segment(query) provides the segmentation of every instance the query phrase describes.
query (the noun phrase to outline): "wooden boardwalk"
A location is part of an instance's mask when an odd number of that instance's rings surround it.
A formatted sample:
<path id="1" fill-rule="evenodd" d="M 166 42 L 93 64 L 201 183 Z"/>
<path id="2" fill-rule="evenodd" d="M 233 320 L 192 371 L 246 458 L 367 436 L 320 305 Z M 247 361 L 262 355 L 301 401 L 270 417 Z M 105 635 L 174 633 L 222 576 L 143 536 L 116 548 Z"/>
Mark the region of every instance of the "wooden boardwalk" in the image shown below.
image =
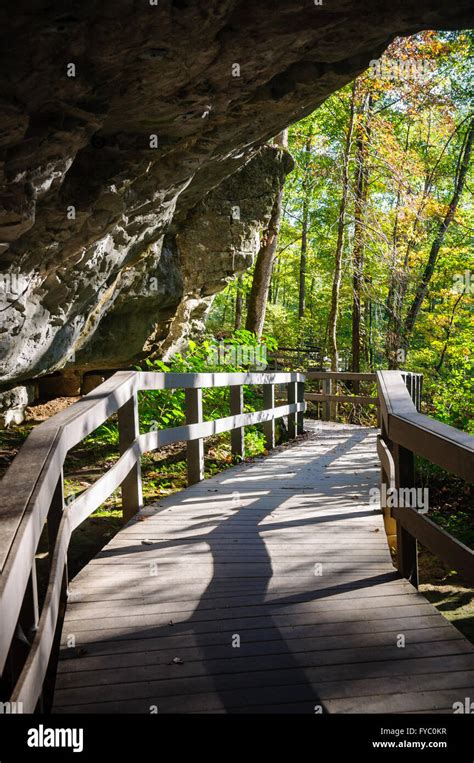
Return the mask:
<path id="1" fill-rule="evenodd" d="M 453 703 L 474 696 L 474 648 L 416 589 L 393 569 L 380 512 L 368 503 L 369 488 L 378 485 L 380 467 L 375 450 L 375 429 L 306 422 L 310 438 L 277 450 L 265 459 L 243 464 L 161 501 L 128 524 L 71 583 L 56 687 L 54 712 L 220 713 L 229 712 L 369 713 L 452 712 Z"/>

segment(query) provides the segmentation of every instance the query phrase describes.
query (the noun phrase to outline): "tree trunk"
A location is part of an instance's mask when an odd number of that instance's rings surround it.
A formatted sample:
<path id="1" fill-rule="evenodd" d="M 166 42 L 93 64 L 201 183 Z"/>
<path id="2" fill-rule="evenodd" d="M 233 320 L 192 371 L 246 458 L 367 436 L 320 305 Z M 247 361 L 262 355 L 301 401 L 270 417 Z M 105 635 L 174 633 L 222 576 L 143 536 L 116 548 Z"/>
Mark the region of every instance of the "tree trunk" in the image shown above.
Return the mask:
<path id="1" fill-rule="evenodd" d="M 355 196 L 354 207 L 354 235 L 353 258 L 353 294 L 352 317 L 352 371 L 360 372 L 361 336 L 361 304 L 364 262 L 364 227 L 366 211 L 368 184 L 368 143 L 370 132 L 370 112 L 371 100 L 369 94 L 366 94 L 361 105 L 360 121 L 357 127 L 356 154 Z M 355 382 L 353 386 L 354 392 L 358 392 L 359 385 Z"/>
<path id="2" fill-rule="evenodd" d="M 401 323 L 401 313 L 403 298 L 401 293 L 402 289 L 402 280 L 405 276 L 400 271 L 398 259 L 398 247 L 399 217 L 402 189 L 401 180 L 398 185 L 395 209 L 395 215 L 392 236 L 392 244 L 390 268 L 390 281 L 386 305 L 387 321 L 385 351 L 389 370 L 399 368 L 398 352 Z M 408 151 L 411 123 L 408 122 L 404 151 L 405 157 Z M 409 243 L 405 257 L 405 263 L 409 252 Z"/>
<path id="3" fill-rule="evenodd" d="M 239 276 L 237 280 L 236 292 L 235 303 L 235 317 L 234 326 L 235 330 L 239 330 L 242 325 L 242 288 L 242 276 Z"/>
<path id="4" fill-rule="evenodd" d="M 275 257 L 274 264 L 272 271 L 271 290 L 270 289 L 271 297 L 269 301 L 276 305 L 278 300 L 279 290 L 279 278 L 280 264 L 279 257 Z"/>
<path id="5" fill-rule="evenodd" d="M 301 319 L 304 315 L 306 304 L 306 280 L 307 258 L 307 243 L 308 237 L 309 215 L 311 187 L 310 178 L 311 166 L 309 160 L 305 168 L 305 174 L 303 180 L 303 196 L 302 219 L 302 229 L 300 255 L 299 278 L 299 300 L 298 315 Z M 310 155 L 313 136 L 311 129 L 307 135 L 305 147 L 307 155 Z"/>
<path id="6" fill-rule="evenodd" d="M 439 361 L 435 369 L 436 373 L 440 373 L 445 357 L 447 351 L 452 330 L 454 324 L 455 316 L 456 311 L 464 296 L 465 292 L 462 292 L 455 302 L 452 311 L 449 323 L 446 332 L 445 342 L 440 357 Z"/>
<path id="7" fill-rule="evenodd" d="M 271 214 L 269 223 L 256 259 L 252 285 L 249 296 L 246 325 L 246 329 L 261 337 L 263 330 L 268 295 L 276 249 L 281 218 L 283 191 L 283 184 L 275 199 Z M 274 140 L 278 145 L 287 146 L 287 132 L 286 130 Z"/>
<path id="8" fill-rule="evenodd" d="M 409 340 L 422 304 L 425 298 L 435 267 L 439 252 L 444 242 L 446 233 L 454 217 L 464 186 L 469 165 L 474 133 L 474 119 L 471 119 L 461 150 L 456 170 L 453 195 L 446 214 L 439 227 L 432 245 L 427 263 L 404 322 L 402 335 L 404 349 L 408 348 Z"/>
<path id="9" fill-rule="evenodd" d="M 349 179 L 348 175 L 349 159 L 354 123 L 355 102 L 356 98 L 357 85 L 355 80 L 353 87 L 350 107 L 349 122 L 346 137 L 343 161 L 342 188 L 342 195 L 340 203 L 338 219 L 338 228 L 331 302 L 328 324 L 329 355 L 331 362 L 331 370 L 338 371 L 338 358 L 337 329 L 339 309 L 339 299 L 342 271 L 342 260 L 344 237 L 344 231 L 345 215 L 347 203 Z"/>
<path id="10" fill-rule="evenodd" d="M 300 255 L 299 278 L 299 300 L 298 315 L 301 319 L 304 315 L 306 304 L 306 278 L 307 256 L 307 245 L 308 223 L 309 215 L 307 198 L 305 198 L 303 202 L 302 234 L 301 243 Z"/>

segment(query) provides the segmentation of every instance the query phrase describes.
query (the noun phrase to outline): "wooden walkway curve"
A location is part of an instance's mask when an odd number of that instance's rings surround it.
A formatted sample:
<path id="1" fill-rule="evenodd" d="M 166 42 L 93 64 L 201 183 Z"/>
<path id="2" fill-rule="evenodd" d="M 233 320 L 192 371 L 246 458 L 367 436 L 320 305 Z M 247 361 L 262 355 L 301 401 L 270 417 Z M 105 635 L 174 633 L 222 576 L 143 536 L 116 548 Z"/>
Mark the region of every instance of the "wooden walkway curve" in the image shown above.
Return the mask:
<path id="1" fill-rule="evenodd" d="M 392 565 L 381 513 L 369 504 L 369 488 L 379 485 L 380 465 L 376 452 L 376 429 L 307 421 L 308 438 L 275 450 L 268 457 L 240 465 L 171 496 L 139 513 L 72 582 L 64 624 L 53 712 L 221 713 L 228 712 L 371 713 L 452 712 L 453 703 L 474 695 L 474 648 Z"/>

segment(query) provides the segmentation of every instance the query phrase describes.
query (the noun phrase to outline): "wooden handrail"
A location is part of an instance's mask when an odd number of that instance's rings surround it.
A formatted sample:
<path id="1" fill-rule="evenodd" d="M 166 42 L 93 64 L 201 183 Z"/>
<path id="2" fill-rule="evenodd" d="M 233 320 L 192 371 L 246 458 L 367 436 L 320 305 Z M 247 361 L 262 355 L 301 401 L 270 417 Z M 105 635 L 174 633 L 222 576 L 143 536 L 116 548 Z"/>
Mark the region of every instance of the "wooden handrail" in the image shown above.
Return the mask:
<path id="1" fill-rule="evenodd" d="M 273 447 L 275 419 L 288 415 L 290 436 L 302 430 L 304 373 L 187 373 L 183 374 L 123 371 L 116 374 L 72 406 L 37 427 L 30 435 L 0 484 L 0 671 L 3 671 L 15 645 L 15 634 L 20 626 L 32 640 L 26 661 L 18 674 L 13 676 L 11 700 L 22 702 L 24 712 L 33 712 L 40 697 L 55 636 L 64 586 L 67 551 L 72 531 L 121 485 L 123 514 L 127 519 L 141 507 L 140 457 L 143 453 L 170 443 L 184 441 L 188 442 L 188 482 L 203 478 L 203 438 L 226 431 L 232 430 L 232 451 L 243 457 L 243 427 L 263 422 L 267 447 Z M 120 456 L 116 463 L 90 487 L 65 507 L 63 502 L 62 469 L 68 451 L 115 413 L 119 414 Z M 137 395 L 139 391 L 185 388 L 189 406 L 185 425 L 169 429 L 138 434 Z M 262 385 L 266 409 L 243 414 L 241 393 L 231 395 L 232 415 L 207 422 L 202 421 L 202 388 L 227 387 L 234 391 L 247 385 Z M 46 594 L 38 622 L 20 622 L 27 596 L 36 598 L 35 553 L 46 521 L 57 527 L 50 550 L 50 571 Z M 288 385 L 288 405 L 274 406 L 274 385 Z"/>
<path id="2" fill-rule="evenodd" d="M 416 410 L 400 371 L 378 371 L 377 379 L 381 416 L 387 438 L 392 441 L 418 455 L 470 482 L 474 479 L 474 438 L 468 434 L 420 413 Z"/>
<path id="3" fill-rule="evenodd" d="M 322 404 L 322 418 L 327 421 L 331 419 L 331 404 L 348 403 L 363 405 L 373 405 L 378 407 L 379 403 L 377 396 L 359 393 L 359 382 L 368 382 L 375 383 L 376 379 L 376 373 L 370 372 L 315 371 L 306 370 L 306 379 L 309 381 L 322 381 L 322 391 L 318 392 L 305 392 L 305 399 L 308 401 Z M 337 386 L 337 381 L 344 382 L 355 382 L 354 389 L 354 393 L 336 394 Z"/>
<path id="4" fill-rule="evenodd" d="M 379 371 L 376 376 L 380 402 L 381 430 L 378 445 L 378 452 L 382 466 L 382 486 L 400 492 L 403 488 L 414 488 L 414 454 L 420 456 L 468 481 L 473 481 L 474 469 L 474 437 L 419 413 L 412 400 L 402 373 L 397 371 Z M 391 509 L 390 516 L 396 521 L 397 543 L 397 560 L 400 573 L 412 581 L 414 585 L 418 585 L 417 539 L 443 561 L 461 572 L 468 581 L 474 581 L 474 552 L 413 507 L 396 505 Z"/>

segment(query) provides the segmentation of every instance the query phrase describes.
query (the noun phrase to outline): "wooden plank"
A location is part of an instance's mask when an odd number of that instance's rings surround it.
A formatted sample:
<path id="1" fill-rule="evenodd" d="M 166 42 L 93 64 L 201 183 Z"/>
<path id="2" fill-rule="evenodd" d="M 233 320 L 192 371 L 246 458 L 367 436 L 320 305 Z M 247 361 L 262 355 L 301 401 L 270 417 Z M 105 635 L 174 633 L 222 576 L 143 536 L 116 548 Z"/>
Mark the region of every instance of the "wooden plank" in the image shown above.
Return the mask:
<path id="1" fill-rule="evenodd" d="M 207 675 L 204 667 L 208 666 L 208 674 L 224 685 L 231 685 L 233 676 L 245 673 L 258 673 L 263 681 L 266 673 L 293 670 L 293 680 L 298 680 L 298 674 L 305 675 L 307 669 L 319 669 L 325 680 L 341 680 L 342 666 L 348 669 L 347 680 L 352 677 L 361 678 L 376 675 L 405 674 L 407 663 L 418 665 L 425 660 L 430 661 L 428 673 L 446 672 L 437 668 L 445 659 L 448 666 L 455 660 L 458 668 L 472 671 L 474 667 L 473 655 L 458 648 L 461 641 L 433 642 L 424 646 L 421 642 L 402 649 L 394 647 L 372 647 L 375 656 L 370 656 L 370 648 L 349 648 L 345 650 L 291 651 L 282 647 L 280 652 L 247 655 L 243 646 L 237 649 L 230 644 L 233 635 L 229 634 L 228 655 L 220 658 L 214 658 L 212 649 L 196 649 L 196 659 L 186 659 L 186 649 L 183 653 L 182 663 L 176 665 L 173 661 L 174 649 L 158 654 L 156 664 L 158 668 L 155 675 L 148 664 L 143 671 L 138 666 L 131 670 L 130 680 L 114 683 L 112 676 L 109 681 L 91 683 L 91 677 L 78 672 L 70 674 L 66 680 L 61 673 L 60 682 L 67 680 L 68 688 L 63 688 L 63 694 L 79 695 L 82 701 L 116 698 L 123 685 L 133 686 L 135 672 L 139 677 L 138 684 L 147 682 L 146 674 L 148 669 L 150 681 L 158 682 L 179 679 L 189 679 Z M 273 641 L 268 643 L 273 649 L 279 642 Z"/>
<path id="2" fill-rule="evenodd" d="M 204 634 L 198 639 L 189 633 L 180 635 L 161 638 L 147 641 L 145 650 L 142 641 L 135 642 L 143 648 L 129 651 L 115 649 L 111 652 L 88 653 L 78 658 L 72 655 L 67 659 L 67 648 L 62 652 L 65 658 L 60 662 L 61 687 L 128 682 L 131 676 L 138 678 L 140 668 L 143 674 L 148 670 L 147 676 L 150 680 L 161 677 L 161 663 L 168 661 L 167 652 L 179 653 L 181 657 L 190 656 L 189 649 L 209 648 L 215 658 L 226 658 L 230 655 L 231 641 L 228 634 Z M 268 630 L 268 640 L 276 642 L 283 650 L 283 640 L 293 650 L 312 652 L 328 649 L 328 638 L 307 626 L 298 628 L 295 633 L 290 627 L 284 633 Z M 330 645 L 334 650 L 349 648 L 368 648 L 396 643 L 399 631 L 377 631 L 379 632 L 331 635 Z M 413 629 L 407 633 L 409 643 L 446 641 L 463 637 L 447 627 Z M 247 656 L 266 652 L 261 632 L 257 630 L 254 634 L 250 631 L 245 631 L 245 641 L 240 647 Z M 130 668 L 134 670 L 128 676 L 126 671 Z M 97 671 L 101 671 L 103 675 L 97 675 Z M 111 675 L 109 671 L 118 671 Z"/>
<path id="3" fill-rule="evenodd" d="M 327 639 L 337 637 L 346 638 L 359 635 L 369 638 L 371 634 L 383 633 L 388 638 L 390 633 L 406 633 L 409 639 L 414 632 L 423 631 L 425 635 L 419 640 L 430 641 L 430 633 L 442 630 L 455 638 L 459 638 L 459 632 L 449 626 L 448 622 L 439 617 L 434 610 L 427 614 L 400 618 L 395 617 L 381 620 L 343 622 L 280 626 L 278 630 L 274 629 L 250 628 L 245 630 L 245 643 L 297 636 L 304 637 L 309 636 Z M 94 661 L 97 657 L 107 659 L 116 655 L 120 657 L 119 662 L 123 667 L 129 658 L 132 664 L 148 664 L 157 662 L 155 652 L 173 646 L 177 648 L 186 643 L 196 644 L 196 636 L 192 631 L 180 633 L 170 629 L 170 635 L 153 636 L 145 640 L 139 636 L 125 640 L 108 640 L 89 642 L 85 655 L 77 657 L 76 652 L 64 646 L 59 667 L 60 672 L 80 671 L 94 665 Z M 229 643 L 228 631 L 216 632 L 211 631 L 199 634 L 199 643 L 202 647 L 217 644 Z"/>
<path id="4" fill-rule="evenodd" d="M 380 695 L 400 694 L 413 695 L 413 683 L 409 676 L 401 675 L 388 678 L 357 678 L 346 682 L 334 681 L 318 681 L 317 686 L 318 695 L 322 700 L 357 698 L 368 698 Z M 294 686 L 295 675 L 288 671 L 274 671 L 263 674 L 252 674 L 236 675 L 226 690 L 226 704 L 229 708 L 248 705 L 250 696 L 253 704 L 260 698 L 253 691 L 265 685 L 267 691 L 272 687 L 284 688 L 286 701 L 289 699 L 289 687 Z M 182 699 L 185 691 L 187 696 L 194 695 L 196 702 L 201 702 L 206 694 L 211 698 L 215 688 L 211 677 L 183 679 L 178 676 L 175 681 L 169 680 L 157 681 L 154 677 L 158 670 L 151 670 L 149 680 L 153 682 L 153 690 L 157 698 L 177 697 Z M 463 672 L 457 670 L 454 674 L 444 673 L 433 675 L 419 675 L 419 689 L 423 692 L 437 690 L 443 692 L 447 690 L 467 688 L 472 685 L 473 671 Z M 75 699 L 75 695 L 67 689 L 67 684 L 63 679 L 58 697 L 66 706 Z M 136 694 L 140 693 L 139 677 L 143 674 L 138 671 L 133 674 L 134 681 L 129 683 L 138 684 Z M 310 668 L 305 670 L 304 677 L 309 683 L 314 675 Z M 126 675 L 119 671 L 119 676 L 126 684 Z M 110 676 L 101 676 L 103 683 Z"/>
<path id="5" fill-rule="evenodd" d="M 198 594 L 190 594 L 190 599 L 176 597 L 172 602 L 169 598 L 163 600 L 148 596 L 145 602 L 141 599 L 132 599 L 130 604 L 122 600 L 119 614 L 117 616 L 117 603 L 113 601 L 90 602 L 86 604 L 82 599 L 79 606 L 69 603 L 68 621 L 81 618 L 102 620 L 112 613 L 116 617 L 145 616 L 168 612 L 179 612 L 194 611 L 198 606 L 201 611 L 210 610 L 214 612 L 220 608 L 233 609 L 240 607 L 259 607 L 262 614 L 268 610 L 270 605 L 281 606 L 277 597 L 263 601 L 260 594 L 248 594 L 244 592 L 210 598 L 200 599 Z M 353 591 L 347 590 L 338 594 L 332 594 L 336 599 L 344 601 L 360 598 L 360 593 L 355 588 Z M 296 594 L 292 592 L 290 597 L 293 607 L 308 600 L 308 594 Z M 386 606 L 391 605 L 393 596 L 405 592 L 401 589 L 386 595 Z"/>
<path id="6" fill-rule="evenodd" d="M 442 662 L 437 657 L 411 658 L 394 662 L 368 662 L 304 667 L 305 675 L 319 687 L 325 684 L 338 685 L 340 693 L 352 681 L 385 679 L 390 678 L 411 678 L 412 686 L 415 675 L 417 681 L 430 676 L 446 681 L 448 675 L 466 671 L 469 675 L 474 669 L 474 660 L 466 655 L 446 656 Z M 179 693 L 181 685 L 198 686 L 202 679 L 208 677 L 203 663 L 193 663 L 193 675 L 180 675 L 172 664 L 163 666 L 162 677 L 153 682 L 153 691 L 160 691 L 160 687 L 167 687 L 171 682 L 175 683 L 175 693 Z M 235 671 L 232 675 L 233 683 L 246 685 L 245 678 L 252 676 L 261 683 L 285 683 L 285 679 L 291 683 L 295 680 L 294 667 L 277 670 L 263 670 L 250 673 Z M 80 672 L 75 675 L 61 673 L 58 677 L 59 687 L 65 680 L 68 688 L 80 687 L 81 676 Z M 72 658 L 64 661 L 71 665 L 81 662 L 81 660 Z M 123 683 L 134 684 L 132 672 L 129 680 Z M 63 698 L 58 695 L 58 705 Z M 73 683 L 76 678 L 79 684 Z"/>
<path id="7" fill-rule="evenodd" d="M 156 510 L 147 509 L 140 522 L 133 520 L 73 582 L 71 603 L 63 633 L 75 633 L 79 657 L 66 648 L 62 651 L 55 711 L 149 711 L 149 704 L 157 704 L 160 712 L 240 712 L 251 706 L 258 712 L 307 707 L 308 698 L 326 696 L 327 702 L 350 701 L 362 712 L 374 699 L 389 706 L 391 687 L 415 706 L 422 694 L 433 691 L 426 704 L 438 708 L 447 703 L 450 690 L 470 691 L 474 672 L 474 649 L 409 582 L 396 576 L 383 532 L 382 514 L 368 509 L 368 488 L 377 483 L 376 432 L 329 423 L 313 435 L 311 421 L 306 422 L 310 437 L 303 445 L 275 451 L 263 462 L 238 466 L 197 486 L 164 499 Z M 231 647 L 234 634 L 240 635 L 240 649 Z M 406 637 L 405 648 L 396 646 L 400 633 Z M 157 563 L 157 575 L 149 575 L 149 563 Z M 314 563 L 322 563 L 323 575 L 315 575 Z"/>
<path id="8" fill-rule="evenodd" d="M 326 698 L 341 692 L 333 683 L 321 683 L 318 677 L 332 674 L 309 667 L 299 672 L 293 664 L 293 680 L 286 684 L 278 683 L 279 671 L 258 671 L 256 675 L 260 678 L 260 684 L 252 687 L 250 693 L 247 687 L 244 693 L 234 687 L 234 675 L 215 678 L 219 682 L 211 692 L 206 693 L 208 677 L 203 676 L 199 682 L 183 675 L 182 665 L 178 672 L 176 666 L 167 666 L 167 673 L 171 676 L 174 672 L 175 690 L 171 690 L 161 681 L 138 681 L 114 685 L 110 687 L 81 687 L 77 689 L 62 689 L 58 697 L 63 707 L 67 706 L 80 709 L 80 704 L 117 701 L 126 694 L 128 700 L 150 697 L 162 697 L 160 705 L 163 712 L 198 712 L 203 709 L 209 709 L 223 701 L 227 712 L 242 702 L 248 708 L 252 703 L 252 697 L 255 706 L 270 701 L 289 702 L 295 696 L 291 687 L 295 687 L 309 693 L 309 697 L 318 697 L 320 685 L 322 691 L 327 690 Z M 413 708 L 420 699 L 421 692 L 409 691 L 405 680 L 404 692 L 405 708 Z M 357 671 L 357 665 L 343 666 L 360 681 L 366 679 L 363 667 L 370 668 L 366 663 L 362 663 Z M 445 689 L 433 693 L 434 704 L 446 701 Z M 393 664 L 382 664 L 380 672 L 386 671 L 387 676 L 393 675 L 391 668 Z M 364 707 L 370 707 L 371 694 L 361 692 L 360 697 L 366 696 Z M 337 672 L 337 666 L 333 666 L 340 683 L 347 685 L 347 681 Z M 385 680 L 384 685 L 384 694 L 389 695 L 390 680 Z M 470 688 L 462 681 L 458 681 L 464 690 Z M 259 687 L 265 689 L 265 694 L 257 694 Z M 403 674 L 403 665 L 395 667 Z M 358 708 L 350 712 L 360 712 L 361 702 Z M 441 678 L 441 683 L 446 683 L 446 676 Z M 459 692 L 459 688 L 455 686 L 453 690 Z"/>
<path id="9" fill-rule="evenodd" d="M 182 638 L 170 638 L 160 639 L 160 648 L 151 651 L 148 643 L 141 642 L 146 651 L 133 653 L 125 652 L 110 655 L 86 656 L 62 661 L 60 688 L 125 683 L 131 680 L 167 680 L 166 666 L 173 664 L 173 655 L 178 655 L 193 674 L 194 664 L 212 659 L 222 666 L 221 670 L 225 673 L 225 661 L 238 655 L 238 659 L 275 657 L 279 655 L 309 656 L 320 665 L 330 655 L 330 664 L 344 663 L 350 649 L 351 665 L 361 661 L 365 664 L 371 656 L 370 650 L 374 650 L 374 661 L 383 661 L 384 655 L 390 658 L 399 637 L 397 633 L 366 634 L 347 638 L 341 636 L 331 640 L 329 651 L 327 638 L 315 637 L 311 635 L 283 639 L 269 629 L 267 641 L 257 640 L 249 641 L 247 633 L 243 634 L 238 651 L 232 646 L 233 634 L 227 633 L 226 644 L 201 643 L 201 639 L 187 635 L 187 642 Z M 442 652 L 456 652 L 455 640 L 463 640 L 460 633 L 456 638 L 451 633 L 451 629 L 441 628 L 429 632 L 428 637 L 425 629 L 414 636 L 409 634 L 406 650 L 399 659 L 413 659 L 422 649 L 421 644 L 442 645 Z M 260 669 L 265 669 L 263 661 Z"/>
<path id="10" fill-rule="evenodd" d="M 385 597 L 355 598 L 314 601 L 301 601 L 285 605 L 274 602 L 263 603 L 258 601 L 242 606 L 235 605 L 220 607 L 196 608 L 195 603 L 189 603 L 187 607 L 178 606 L 174 603 L 162 604 L 157 607 L 143 607 L 142 614 L 112 613 L 99 618 L 89 617 L 79 607 L 76 614 L 73 610 L 68 617 L 69 626 L 76 632 L 89 631 L 96 629 L 111 630 L 115 628 L 126 628 L 135 624 L 151 626 L 168 624 L 173 615 L 177 617 L 189 611 L 193 612 L 193 623 L 218 620 L 250 619 L 257 617 L 277 617 L 280 623 L 294 615 L 301 616 L 327 612 L 332 613 L 350 611 L 354 609 L 363 610 L 367 609 L 373 611 L 377 608 L 383 609 L 387 604 Z M 420 600 L 414 600 L 410 593 L 391 596 L 390 603 L 391 608 L 416 605 L 424 606 Z"/>

